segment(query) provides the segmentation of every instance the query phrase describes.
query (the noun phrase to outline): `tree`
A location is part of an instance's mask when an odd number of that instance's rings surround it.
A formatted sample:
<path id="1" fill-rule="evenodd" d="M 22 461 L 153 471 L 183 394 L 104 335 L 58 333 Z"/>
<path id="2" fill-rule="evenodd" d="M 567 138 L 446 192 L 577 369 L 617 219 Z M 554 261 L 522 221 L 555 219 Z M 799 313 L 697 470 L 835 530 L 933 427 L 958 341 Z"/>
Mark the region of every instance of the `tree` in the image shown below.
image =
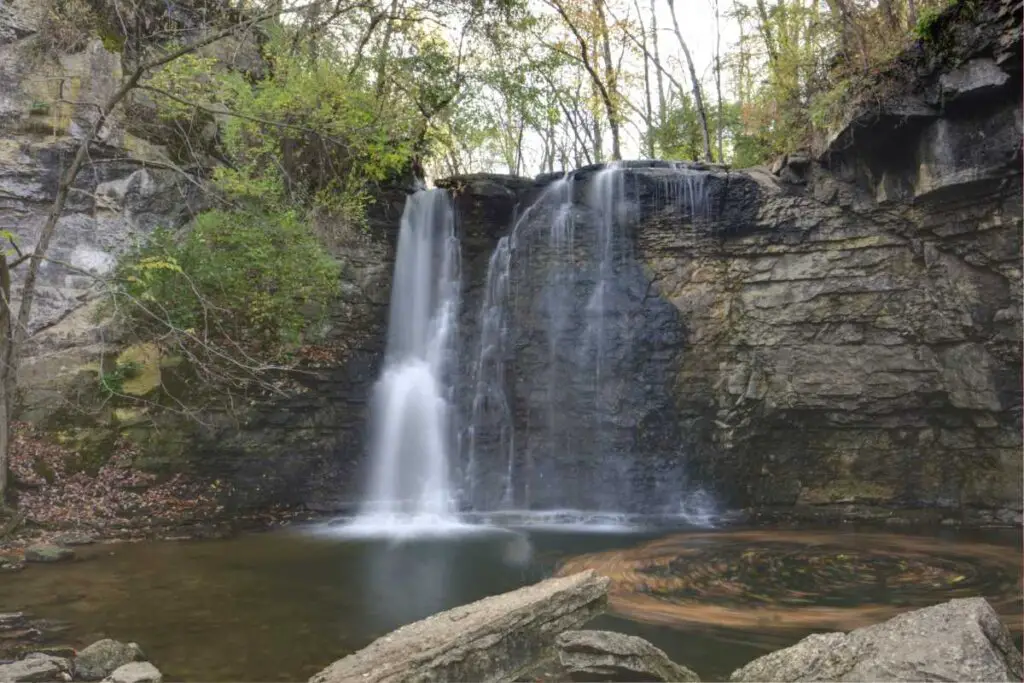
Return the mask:
<path id="1" fill-rule="evenodd" d="M 702 89 L 690 51 L 681 33 L 675 11 L 674 0 L 668 0 L 674 31 L 685 58 L 690 77 L 694 102 L 700 123 L 703 137 L 703 160 L 711 161 L 711 151 L 707 117 Z"/>
<path id="2" fill-rule="evenodd" d="M 575 57 L 583 67 L 600 99 L 612 137 L 612 160 L 621 160 L 621 120 L 619 102 L 620 96 L 617 90 L 617 67 L 612 60 L 609 29 L 603 0 L 593 0 L 589 7 L 572 5 L 566 0 L 546 0 L 547 4 L 557 12 L 570 32 L 576 45 L 576 54 L 559 45 L 552 45 L 554 49 L 570 57 Z M 593 138 L 596 155 L 600 159 L 600 132 L 595 117 Z M 595 42 L 600 44 L 600 58 L 594 46 Z M 603 76 L 599 61 L 602 57 L 604 61 Z M 594 28 L 588 31 L 587 26 Z"/>
<path id="3" fill-rule="evenodd" d="M 122 81 L 120 85 L 99 108 L 91 127 L 81 139 L 73 158 L 59 179 L 55 198 L 42 227 L 31 255 L 8 262 L 9 253 L 0 254 L 0 384 L 0 501 L 5 500 L 8 486 L 8 472 L 11 441 L 11 428 L 20 355 L 28 336 L 40 269 L 45 260 L 72 187 L 88 156 L 90 147 L 98 138 L 112 113 L 139 84 L 145 75 L 176 60 L 193 53 L 205 46 L 279 15 L 282 10 L 276 9 L 255 16 L 217 31 L 212 31 L 191 43 L 171 49 L 153 57 L 141 59 Z M 11 267 L 27 262 L 27 268 L 19 294 L 20 301 L 17 308 L 17 316 L 13 315 L 13 299 Z"/>

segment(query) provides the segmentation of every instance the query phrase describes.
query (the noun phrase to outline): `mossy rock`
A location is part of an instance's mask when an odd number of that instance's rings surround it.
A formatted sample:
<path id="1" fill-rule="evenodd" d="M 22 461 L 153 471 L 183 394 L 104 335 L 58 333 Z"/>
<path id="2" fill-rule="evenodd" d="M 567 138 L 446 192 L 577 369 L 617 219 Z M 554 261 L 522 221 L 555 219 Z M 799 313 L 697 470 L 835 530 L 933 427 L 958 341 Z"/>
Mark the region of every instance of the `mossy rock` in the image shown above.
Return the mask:
<path id="1" fill-rule="evenodd" d="M 896 495 L 893 486 L 867 481 L 862 481 L 851 479 L 837 479 L 819 486 L 804 486 L 800 493 L 797 504 L 816 505 L 839 503 L 862 503 L 891 501 Z"/>
<path id="2" fill-rule="evenodd" d="M 129 367 L 135 369 L 122 382 L 122 392 L 131 396 L 145 396 L 157 389 L 161 386 L 161 354 L 159 348 L 153 343 L 144 343 L 131 346 L 124 350 L 116 359 L 116 368 Z"/>
<path id="3" fill-rule="evenodd" d="M 142 407 L 128 408 L 130 407 L 122 407 L 120 408 L 115 408 L 113 412 L 113 416 L 117 423 L 122 427 L 128 427 L 146 423 L 149 419 L 148 411 Z"/>

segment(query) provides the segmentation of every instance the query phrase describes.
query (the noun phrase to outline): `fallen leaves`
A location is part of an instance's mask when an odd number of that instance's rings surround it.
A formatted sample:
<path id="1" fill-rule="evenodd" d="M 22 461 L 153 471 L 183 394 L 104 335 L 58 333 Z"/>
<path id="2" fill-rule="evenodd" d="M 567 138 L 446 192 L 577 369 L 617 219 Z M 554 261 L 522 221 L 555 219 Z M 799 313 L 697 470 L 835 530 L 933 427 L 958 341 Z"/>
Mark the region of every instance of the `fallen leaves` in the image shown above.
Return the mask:
<path id="1" fill-rule="evenodd" d="M 18 423 L 14 426 L 10 466 L 12 477 L 19 491 L 17 507 L 28 523 L 45 530 L 85 529 L 101 535 L 110 535 L 110 530 L 142 530 L 154 527 L 173 527 L 216 517 L 224 510 L 218 501 L 218 490 L 213 486 L 192 480 L 182 473 L 161 479 L 152 474 L 133 469 L 131 464 L 138 453 L 128 440 L 119 440 L 108 459 L 93 477 L 82 471 L 69 471 L 68 465 L 76 459 L 74 452 L 33 430 L 29 425 Z"/>

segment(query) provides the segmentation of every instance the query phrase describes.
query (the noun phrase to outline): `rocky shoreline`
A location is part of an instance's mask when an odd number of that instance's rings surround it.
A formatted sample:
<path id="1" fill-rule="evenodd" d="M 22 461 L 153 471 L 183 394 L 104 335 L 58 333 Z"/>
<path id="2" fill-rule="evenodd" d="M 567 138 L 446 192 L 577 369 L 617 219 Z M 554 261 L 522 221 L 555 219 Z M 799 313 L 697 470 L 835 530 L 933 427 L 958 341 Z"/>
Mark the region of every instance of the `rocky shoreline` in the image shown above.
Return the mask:
<path id="1" fill-rule="evenodd" d="M 102 681 L 106 683 L 162 683 L 163 675 L 147 658 L 141 647 L 135 643 L 123 643 L 109 639 L 102 639 L 80 650 L 67 646 L 46 644 L 45 639 L 61 630 L 62 625 L 42 620 L 33 620 L 21 612 L 0 614 L 0 681 L 15 683 L 43 681 Z"/>
<path id="2" fill-rule="evenodd" d="M 312 676 L 310 683 L 338 683 L 355 680 L 377 682 L 445 680 L 565 683 L 572 681 L 701 681 L 686 661 L 675 662 L 661 649 L 636 636 L 587 629 L 588 623 L 611 608 L 613 578 L 600 568 L 565 574 L 448 610 L 399 628 Z M 731 674 L 730 681 L 901 681 L 924 680 L 994 681 L 1022 680 L 1021 656 L 993 604 L 983 598 L 962 598 L 876 620 L 847 633 L 820 633 L 749 662 Z M 108 683 L 161 683 L 163 674 L 145 659 L 141 646 L 104 639 L 80 650 L 68 639 L 70 625 L 21 613 L 0 614 L 0 681 L 104 681 Z M 28 553 L 36 561 L 74 560 L 75 543 L 93 540 L 69 534 L 54 557 L 37 548 Z M 93 665 L 97 658 L 108 664 Z"/>
<path id="3" fill-rule="evenodd" d="M 356 680 L 372 683 L 437 680 L 508 681 L 700 681 L 698 675 L 641 638 L 611 632 L 579 629 L 607 607 L 609 579 L 589 570 L 480 600 L 402 627 L 333 664 L 310 679 L 310 683 L 339 683 Z M 1008 630 L 985 598 L 965 598 L 907 612 L 880 623 L 851 631 L 810 635 L 793 646 L 759 657 L 732 673 L 729 681 L 1020 681 L 1024 672 L 1024 664 Z"/>

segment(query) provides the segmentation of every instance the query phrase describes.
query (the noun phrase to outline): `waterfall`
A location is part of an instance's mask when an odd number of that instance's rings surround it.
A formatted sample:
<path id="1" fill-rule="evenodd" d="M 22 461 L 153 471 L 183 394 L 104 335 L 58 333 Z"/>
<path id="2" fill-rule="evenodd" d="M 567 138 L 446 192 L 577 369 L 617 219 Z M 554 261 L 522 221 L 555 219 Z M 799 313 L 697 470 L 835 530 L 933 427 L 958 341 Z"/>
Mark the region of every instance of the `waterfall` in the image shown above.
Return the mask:
<path id="1" fill-rule="evenodd" d="M 513 505 L 515 496 L 515 439 L 514 418 L 509 400 L 506 379 L 509 361 L 513 351 L 510 345 L 510 331 L 513 324 L 513 264 L 523 269 L 530 236 L 523 234 L 534 214 L 553 205 L 554 215 L 549 243 L 551 251 L 569 260 L 572 241 L 572 183 L 570 178 L 561 178 L 548 185 L 538 199 L 515 221 L 509 234 L 499 240 L 489 260 L 479 318 L 480 331 L 472 382 L 472 398 L 466 435 L 467 451 L 464 489 L 469 506 L 477 510 L 507 508 Z M 480 467 L 480 449 L 499 454 L 504 466 L 499 477 L 490 476 Z M 554 317 L 548 329 L 548 344 L 553 354 L 559 331 Z M 553 384 L 557 379 L 549 376 L 549 383 Z"/>
<path id="2" fill-rule="evenodd" d="M 576 171 L 549 183 L 491 252 L 476 325 L 476 354 L 468 365 L 468 394 L 463 441 L 465 508 L 492 519 L 528 513 L 578 519 L 636 511 L 694 518 L 678 437 L 656 435 L 645 419 L 671 420 L 672 355 L 684 344 L 677 313 L 669 302 L 649 296 L 649 280 L 632 254 L 631 227 L 639 215 L 634 196 L 639 189 L 634 163 L 611 163 L 582 175 Z M 680 216 L 680 229 L 705 229 L 712 225 L 706 170 L 682 164 L 660 162 L 645 177 L 645 192 Z M 636 449 L 646 437 L 655 451 L 643 453 Z M 650 411 L 664 410 L 665 418 Z"/>
<path id="3" fill-rule="evenodd" d="M 490 253 L 481 289 L 467 288 L 467 298 L 476 302 L 460 328 L 460 255 L 451 200 L 443 190 L 418 191 L 407 199 L 399 233 L 384 367 L 373 394 L 369 491 L 353 526 L 391 534 L 467 527 L 459 520 L 507 520 L 523 514 L 553 523 L 575 520 L 614 525 L 632 514 L 698 519 L 708 506 L 686 483 L 684 444 L 673 402 L 674 363 L 685 339 L 678 312 L 668 300 L 651 294 L 650 277 L 633 254 L 633 226 L 641 215 L 638 193 L 657 197 L 652 205 L 678 216 L 680 229 L 713 229 L 706 170 L 663 162 L 639 181 L 632 165 L 615 163 L 549 181 Z"/>
<path id="4" fill-rule="evenodd" d="M 416 192 L 407 199 L 401 221 L 390 306 L 390 316 L 384 368 L 374 391 L 372 414 L 371 471 L 368 494 L 356 523 L 370 526 L 423 525 L 455 522 L 455 507 L 450 480 L 449 445 L 449 411 L 446 374 L 457 321 L 459 294 L 459 253 L 454 226 L 454 214 L 446 191 L 436 189 Z"/>

